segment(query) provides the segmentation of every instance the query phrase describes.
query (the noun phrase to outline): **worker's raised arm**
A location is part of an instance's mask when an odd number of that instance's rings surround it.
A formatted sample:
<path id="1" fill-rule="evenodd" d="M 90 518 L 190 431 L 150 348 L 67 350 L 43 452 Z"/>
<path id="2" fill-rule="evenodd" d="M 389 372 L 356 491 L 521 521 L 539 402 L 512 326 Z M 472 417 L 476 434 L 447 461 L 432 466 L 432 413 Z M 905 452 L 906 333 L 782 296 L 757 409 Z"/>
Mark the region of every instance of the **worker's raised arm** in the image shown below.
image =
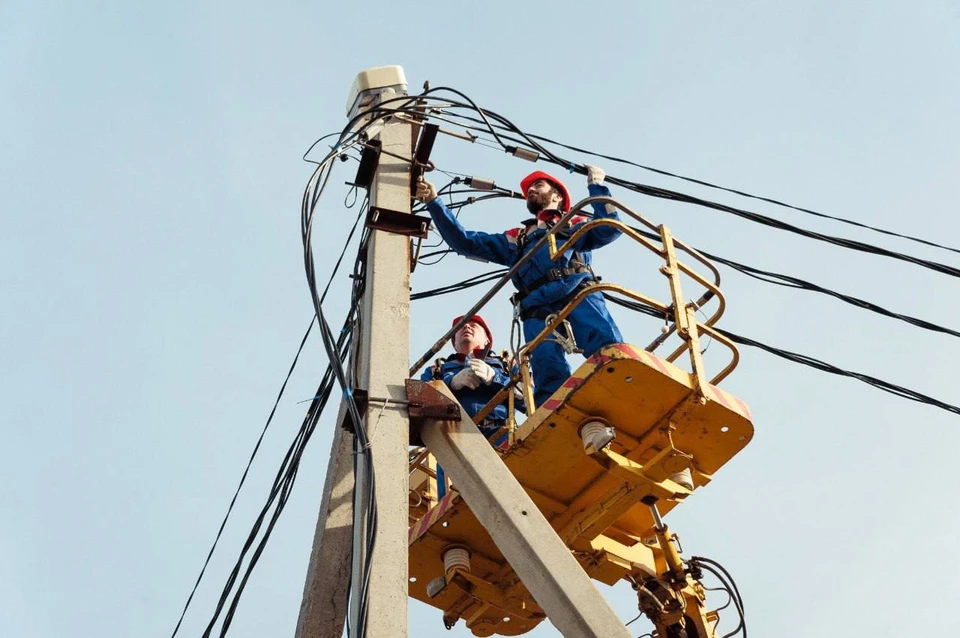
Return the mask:
<path id="1" fill-rule="evenodd" d="M 611 226 L 597 226 L 584 235 L 577 243 L 576 249 L 587 251 L 595 249 L 609 244 L 622 234 L 620 230 Z M 600 196 L 610 197 L 611 193 L 608 187 L 604 183 L 605 173 L 600 167 L 586 166 L 588 173 L 588 190 L 591 197 Z M 619 220 L 619 216 L 615 207 L 609 204 L 596 202 L 591 204 L 594 214 L 594 218 L 610 218 Z"/>
<path id="2" fill-rule="evenodd" d="M 425 204 L 442 238 L 456 252 L 464 256 L 481 259 L 503 265 L 510 265 L 516 248 L 507 239 L 503 233 L 488 233 L 480 231 L 467 231 L 460 223 L 438 196 L 435 187 L 421 177 L 418 182 L 417 198 Z"/>

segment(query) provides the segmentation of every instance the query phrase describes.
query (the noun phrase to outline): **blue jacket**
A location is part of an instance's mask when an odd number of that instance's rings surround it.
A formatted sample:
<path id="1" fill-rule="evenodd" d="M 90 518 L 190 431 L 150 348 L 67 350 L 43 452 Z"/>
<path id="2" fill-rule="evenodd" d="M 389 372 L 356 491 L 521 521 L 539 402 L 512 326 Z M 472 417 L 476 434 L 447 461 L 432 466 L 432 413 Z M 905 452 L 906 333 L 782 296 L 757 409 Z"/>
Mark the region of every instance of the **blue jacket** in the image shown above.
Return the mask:
<path id="1" fill-rule="evenodd" d="M 475 390 L 465 387 L 455 391 L 455 395 L 464 408 L 471 417 L 475 415 L 501 390 L 510 382 L 510 375 L 506 370 L 506 365 L 502 357 L 490 355 L 483 360 L 495 370 L 495 376 L 490 385 L 480 384 Z M 435 367 L 427 368 L 421 375 L 421 381 L 442 380 L 449 386 L 454 376 L 467 367 L 465 355 L 455 353 L 442 362 L 438 371 Z M 505 401 L 489 412 L 487 418 L 493 420 L 506 421 L 508 413 L 507 401 Z M 525 408 L 522 400 L 517 398 L 515 405 L 518 410 L 525 413 Z"/>
<path id="2" fill-rule="evenodd" d="M 466 230 L 438 197 L 428 203 L 427 207 L 442 238 L 457 253 L 510 267 L 546 233 L 546 229 L 541 229 L 533 225 L 528 226 L 524 240 L 519 240 L 524 229 L 518 228 L 502 233 L 490 233 Z M 587 267 L 593 262 L 590 251 L 610 243 L 621 234 L 621 230 L 607 226 L 594 228 L 580 238 L 574 247 L 555 260 L 550 260 L 548 247 L 544 246 L 518 273 L 512 281 L 521 293 L 547 276 L 550 270 L 571 268 L 570 261 L 576 252 Z M 577 272 L 544 284 L 534 290 L 521 301 L 521 309 L 541 306 L 564 299 L 574 291 L 583 280 L 594 277 L 590 272 Z M 604 204 L 594 203 L 594 216 L 620 219 L 615 209 L 609 214 Z M 610 190 L 604 185 L 592 184 L 588 186 L 590 196 L 610 196 Z M 571 231 L 590 220 L 586 218 L 574 218 Z M 558 239 L 558 246 L 562 241 L 563 232 Z"/>

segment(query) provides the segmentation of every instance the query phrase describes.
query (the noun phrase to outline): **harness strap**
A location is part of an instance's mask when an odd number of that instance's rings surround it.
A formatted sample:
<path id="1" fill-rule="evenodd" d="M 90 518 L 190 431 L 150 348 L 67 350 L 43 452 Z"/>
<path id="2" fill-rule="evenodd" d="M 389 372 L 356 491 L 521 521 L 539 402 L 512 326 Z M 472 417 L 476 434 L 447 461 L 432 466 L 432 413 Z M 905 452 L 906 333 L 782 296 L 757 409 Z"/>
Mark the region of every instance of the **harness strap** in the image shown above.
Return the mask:
<path id="1" fill-rule="evenodd" d="M 591 266 L 587 265 L 579 251 L 574 251 L 569 262 L 571 267 L 565 268 L 554 268 L 549 270 L 546 275 L 528 284 L 523 282 L 519 276 L 515 277 L 515 283 L 519 291 L 510 300 L 516 305 L 533 292 L 544 285 L 574 274 L 588 273 L 592 275 L 591 279 L 583 281 L 599 281 Z M 518 232 L 517 238 L 519 253 L 523 254 L 528 240 L 527 235 L 527 228 L 526 226 Z M 560 233 L 561 237 L 567 233 Z"/>
<path id="2" fill-rule="evenodd" d="M 533 318 L 545 320 L 554 312 L 544 307 L 532 307 L 519 311 L 519 318 L 522 322 Z M 592 277 L 594 278 L 585 279 L 567 295 L 553 304 L 562 307 L 583 288 L 600 281 L 600 277 Z M 518 293 L 511 296 L 511 301 L 517 309 L 523 298 Z"/>

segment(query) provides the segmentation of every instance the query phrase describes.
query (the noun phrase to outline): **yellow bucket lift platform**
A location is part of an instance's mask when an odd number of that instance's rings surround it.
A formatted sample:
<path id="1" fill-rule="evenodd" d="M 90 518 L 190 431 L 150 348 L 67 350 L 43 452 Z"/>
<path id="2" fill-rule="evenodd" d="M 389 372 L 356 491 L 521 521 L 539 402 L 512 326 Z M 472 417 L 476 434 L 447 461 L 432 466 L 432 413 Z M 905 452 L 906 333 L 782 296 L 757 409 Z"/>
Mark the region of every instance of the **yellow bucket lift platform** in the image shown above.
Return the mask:
<path id="1" fill-rule="evenodd" d="M 716 615 L 704 609 L 705 593 L 698 579 L 682 564 L 675 540 L 660 517 L 710 481 L 714 473 L 745 447 L 754 435 L 749 408 L 740 400 L 703 379 L 698 334 L 707 333 L 721 339 L 710 327 L 720 313 L 701 325 L 696 320 L 696 307 L 682 302 L 678 279 L 683 267 L 673 256 L 674 241 L 664 227 L 656 227 L 664 241 L 658 251 L 666 258 L 674 302 L 671 307 L 635 294 L 629 295 L 678 318 L 673 329 L 686 341 L 692 364 L 690 373 L 674 363 L 683 347 L 665 359 L 628 343 L 605 347 L 585 361 L 563 386 L 520 426 L 511 429 L 507 442 L 498 451 L 503 463 L 589 576 L 610 586 L 624 578 L 639 592 L 640 608 L 656 624 L 659 638 L 666 638 L 682 626 L 690 638 L 715 637 Z M 456 488 L 457 477 L 441 499 L 436 480 L 436 462 L 426 449 L 412 458 L 409 542 L 410 596 L 442 610 L 447 628 L 462 618 L 476 636 L 524 634 L 547 616 Z M 577 296 L 543 332 L 550 333 L 583 297 Z M 520 351 L 521 366 L 526 363 L 537 338 Z M 530 401 L 528 370 L 522 367 Z M 735 364 L 735 360 L 714 381 L 727 375 Z"/>

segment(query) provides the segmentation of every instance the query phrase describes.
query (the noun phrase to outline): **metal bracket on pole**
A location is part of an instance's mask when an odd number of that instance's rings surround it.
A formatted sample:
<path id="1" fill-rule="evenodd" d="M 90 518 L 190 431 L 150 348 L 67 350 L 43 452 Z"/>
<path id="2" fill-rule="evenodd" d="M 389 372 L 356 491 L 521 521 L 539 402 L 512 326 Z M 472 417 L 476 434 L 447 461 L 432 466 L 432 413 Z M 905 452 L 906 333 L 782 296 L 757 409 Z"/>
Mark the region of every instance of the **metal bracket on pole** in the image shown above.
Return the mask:
<path id="1" fill-rule="evenodd" d="M 353 388 L 353 399 L 358 411 L 362 414 L 366 411 L 369 400 L 368 392 L 365 389 Z M 341 427 L 352 434 L 356 434 L 356 425 L 349 411 L 348 411 L 343 419 Z"/>
<path id="2" fill-rule="evenodd" d="M 365 223 L 370 229 L 382 230 L 394 234 L 426 238 L 429 230 L 430 218 L 416 215 L 408 212 L 397 211 L 376 206 L 370 206 Z"/>
<path id="3" fill-rule="evenodd" d="M 438 124 L 430 123 L 423 126 L 422 130 L 419 137 L 414 154 L 414 160 L 411 172 L 411 196 L 416 192 L 416 185 L 418 180 L 423 174 L 427 168 L 432 168 L 429 159 L 439 128 Z"/>
<path id="4" fill-rule="evenodd" d="M 369 190 L 378 167 L 381 153 L 382 144 L 379 139 L 374 139 L 367 142 L 364 146 L 361 152 L 361 157 L 357 172 L 354 181 L 351 185 Z"/>
<path id="5" fill-rule="evenodd" d="M 459 404 L 438 391 L 427 383 L 412 379 L 406 379 L 405 386 L 408 403 L 408 413 L 410 425 L 410 445 L 423 446 L 420 436 L 420 429 L 428 419 L 451 420 L 459 421 L 461 417 L 461 408 Z"/>

